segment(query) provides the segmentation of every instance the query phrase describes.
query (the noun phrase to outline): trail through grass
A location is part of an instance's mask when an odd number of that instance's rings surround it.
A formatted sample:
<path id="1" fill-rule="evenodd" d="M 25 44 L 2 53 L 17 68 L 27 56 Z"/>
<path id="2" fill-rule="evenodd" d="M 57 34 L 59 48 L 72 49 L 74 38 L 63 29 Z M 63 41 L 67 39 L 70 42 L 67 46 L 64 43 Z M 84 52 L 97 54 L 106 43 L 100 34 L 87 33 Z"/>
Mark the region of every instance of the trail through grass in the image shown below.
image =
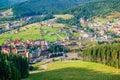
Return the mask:
<path id="1" fill-rule="evenodd" d="M 114 69 L 116 68 L 111 67 L 96 63 L 89 62 L 77 61 L 64 61 L 66 62 L 61 62 L 49 63 L 47 64 L 48 70 L 40 72 L 33 73 L 26 79 L 23 80 L 120 80 L 120 70 L 118 69 Z M 40 70 L 40 67 L 41 63 L 38 63 L 33 66 L 38 66 Z"/>

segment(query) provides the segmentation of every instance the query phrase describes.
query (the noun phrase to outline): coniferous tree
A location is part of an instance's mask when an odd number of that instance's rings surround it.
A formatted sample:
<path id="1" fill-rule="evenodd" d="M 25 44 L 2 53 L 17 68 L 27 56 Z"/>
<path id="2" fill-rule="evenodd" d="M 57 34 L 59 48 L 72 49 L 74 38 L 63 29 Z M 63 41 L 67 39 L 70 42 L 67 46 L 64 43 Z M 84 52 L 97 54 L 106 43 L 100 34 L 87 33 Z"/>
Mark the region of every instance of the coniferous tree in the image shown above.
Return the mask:
<path id="1" fill-rule="evenodd" d="M 0 52 L 0 80 L 20 80 L 22 78 L 28 77 L 29 74 L 27 73 L 29 73 L 28 68 L 28 62 L 27 58 L 19 56 L 20 55 L 6 54 L 1 54 Z"/>
<path id="2" fill-rule="evenodd" d="M 102 45 L 95 47 L 94 47 L 84 50 L 83 55 L 84 55 L 83 58 L 85 60 L 89 60 L 93 62 L 97 62 L 105 64 L 111 66 L 118 68 L 120 68 L 120 47 L 119 49 L 120 44 L 108 44 L 106 45 Z M 86 59 L 87 58 L 89 59 Z"/>

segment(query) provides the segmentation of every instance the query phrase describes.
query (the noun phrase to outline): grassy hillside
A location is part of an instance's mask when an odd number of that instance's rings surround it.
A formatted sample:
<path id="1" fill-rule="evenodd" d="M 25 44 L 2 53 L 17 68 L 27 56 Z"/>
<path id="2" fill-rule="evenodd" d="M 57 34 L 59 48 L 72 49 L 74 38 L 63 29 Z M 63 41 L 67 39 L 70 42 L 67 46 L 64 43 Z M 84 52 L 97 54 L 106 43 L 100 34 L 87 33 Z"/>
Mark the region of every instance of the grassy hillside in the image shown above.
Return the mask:
<path id="1" fill-rule="evenodd" d="M 29 0 L 29 1 L 16 5 L 13 7 L 13 11 L 15 15 L 20 16 L 26 16 L 38 14 L 45 14 L 59 12 L 59 11 L 74 7 L 75 6 L 77 6 L 83 3 L 88 2 L 93 0 L 56 0 L 58 1 L 54 0 Z"/>
<path id="2" fill-rule="evenodd" d="M 58 24 L 54 24 L 53 26 L 54 28 L 46 26 L 40 26 L 39 24 L 35 23 L 36 24 L 31 24 L 24 27 L 19 28 L 19 31 L 17 32 L 16 33 L 17 29 L 10 31 L 0 35 L 0 44 L 3 44 L 6 40 L 11 39 L 13 40 L 21 38 L 21 39 L 26 40 L 33 40 L 42 39 L 46 39 L 46 40 L 54 42 L 55 41 L 58 39 L 62 39 L 67 36 L 63 33 L 59 32 L 59 29 L 63 27 L 60 27 L 65 25 Z"/>
<path id="3" fill-rule="evenodd" d="M 61 14 L 57 15 L 53 15 L 57 18 L 60 18 L 65 20 L 70 19 L 74 17 L 73 15 L 69 14 L 61 15 L 63 14 L 59 15 Z"/>
<path id="4" fill-rule="evenodd" d="M 120 78 L 120 70 L 116 69 L 112 67 L 110 67 L 100 64 L 88 62 L 78 61 L 67 61 L 65 62 L 61 62 L 49 63 L 45 65 L 48 67 L 48 70 L 44 71 L 45 70 L 41 71 L 40 72 L 41 67 L 41 63 L 38 63 L 33 66 L 40 68 L 39 69 L 39 70 L 32 72 L 31 71 L 31 75 L 26 79 L 23 80 L 119 80 Z"/>

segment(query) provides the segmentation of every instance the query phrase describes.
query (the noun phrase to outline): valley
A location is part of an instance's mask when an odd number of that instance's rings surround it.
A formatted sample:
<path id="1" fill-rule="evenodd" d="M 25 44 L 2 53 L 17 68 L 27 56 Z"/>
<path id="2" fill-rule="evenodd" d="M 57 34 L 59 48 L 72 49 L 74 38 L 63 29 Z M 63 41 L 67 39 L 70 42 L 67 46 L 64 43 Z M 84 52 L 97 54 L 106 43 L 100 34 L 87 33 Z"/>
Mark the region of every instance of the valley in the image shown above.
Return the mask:
<path id="1" fill-rule="evenodd" d="M 120 41 L 120 4 L 119 0 L 56 0 L 19 0 L 21 1 L 8 0 L 8 2 L 0 1 L 1 6 L 0 7 L 0 63 L 3 65 L 0 65 L 0 74 L 4 74 L 0 78 L 0 80 L 34 80 L 32 79 L 39 80 L 119 80 L 120 76 L 119 71 L 120 73 L 120 51 L 119 47 Z M 20 62 L 19 66 L 16 65 Z M 25 65 L 25 68 L 22 67 Z"/>

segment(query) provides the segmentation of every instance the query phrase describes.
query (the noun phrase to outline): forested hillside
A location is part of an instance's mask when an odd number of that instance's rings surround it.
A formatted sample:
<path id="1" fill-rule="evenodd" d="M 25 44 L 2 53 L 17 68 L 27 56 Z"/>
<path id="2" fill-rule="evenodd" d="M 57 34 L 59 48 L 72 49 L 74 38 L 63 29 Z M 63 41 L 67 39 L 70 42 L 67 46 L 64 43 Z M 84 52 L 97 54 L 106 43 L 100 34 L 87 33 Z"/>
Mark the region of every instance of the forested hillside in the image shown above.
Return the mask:
<path id="1" fill-rule="evenodd" d="M 120 11 L 120 1 L 118 0 L 105 0 L 107 1 L 103 1 L 93 2 L 87 3 L 75 8 L 67 10 L 66 13 L 70 13 L 73 14 L 79 18 L 80 17 L 84 17 L 82 16 L 89 18 L 89 17 L 98 16 L 103 16 L 103 17 L 109 14 L 114 11 Z"/>
<path id="2" fill-rule="evenodd" d="M 16 5 L 13 7 L 14 14 L 17 16 L 26 16 L 38 14 L 45 14 L 59 12 L 62 10 L 63 10 L 74 7 L 75 6 L 77 6 L 83 3 L 88 2 L 93 0 L 56 0 L 58 1 L 54 0 L 29 0 L 29 1 Z"/>
<path id="3" fill-rule="evenodd" d="M 3 8 L 8 7 L 14 4 L 26 1 L 27 0 L 0 0 L 0 9 Z"/>
<path id="4" fill-rule="evenodd" d="M 92 2 L 81 5 L 81 6 L 66 10 L 64 13 L 65 14 L 73 14 L 75 16 L 74 19 L 69 19 L 71 20 L 65 20 L 59 19 L 58 22 L 64 23 L 68 23 L 72 25 L 73 24 L 77 24 L 79 24 L 79 20 L 82 16 L 83 17 L 86 19 L 96 16 L 105 18 L 103 17 L 105 17 L 113 12 L 116 12 L 114 11 L 119 12 L 120 12 L 120 1 L 118 0 L 103 0 L 105 1 L 100 1 Z M 73 20 L 74 20 L 74 23 L 73 22 Z"/>

